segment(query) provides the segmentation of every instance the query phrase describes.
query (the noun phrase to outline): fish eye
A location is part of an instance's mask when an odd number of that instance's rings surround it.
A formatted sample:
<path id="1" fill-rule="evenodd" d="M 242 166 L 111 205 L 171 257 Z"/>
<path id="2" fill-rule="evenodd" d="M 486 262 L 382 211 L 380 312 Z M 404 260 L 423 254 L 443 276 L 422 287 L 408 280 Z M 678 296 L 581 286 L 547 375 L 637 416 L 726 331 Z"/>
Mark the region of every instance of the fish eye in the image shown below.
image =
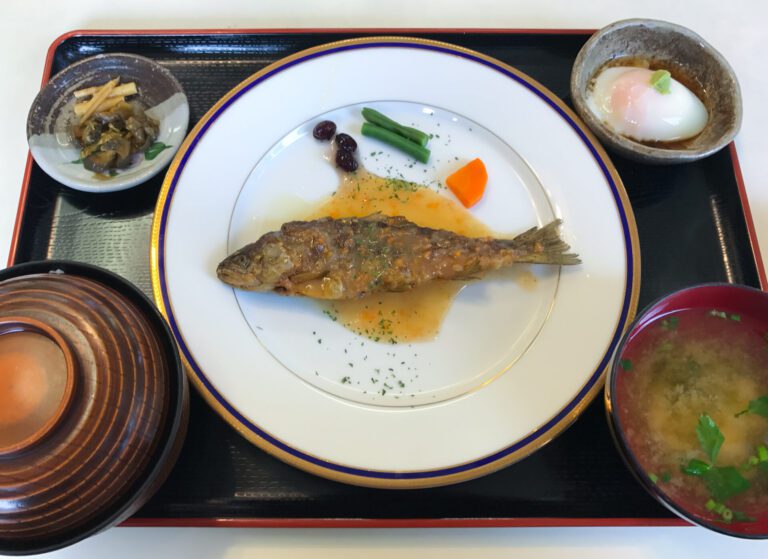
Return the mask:
<path id="1" fill-rule="evenodd" d="M 249 260 L 248 256 L 244 254 L 239 254 L 241 255 L 237 255 L 234 259 L 234 263 L 235 265 L 244 269 L 247 269 L 249 264 Z"/>

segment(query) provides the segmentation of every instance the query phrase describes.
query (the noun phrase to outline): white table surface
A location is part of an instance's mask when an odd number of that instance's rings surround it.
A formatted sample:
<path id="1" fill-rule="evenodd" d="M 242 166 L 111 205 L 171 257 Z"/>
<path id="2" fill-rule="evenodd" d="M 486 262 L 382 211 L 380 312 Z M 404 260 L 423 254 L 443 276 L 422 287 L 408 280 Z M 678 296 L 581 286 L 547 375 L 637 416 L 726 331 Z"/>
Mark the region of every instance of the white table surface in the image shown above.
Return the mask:
<path id="1" fill-rule="evenodd" d="M 768 125 L 768 34 L 765 27 L 768 6 L 762 0 L 646 0 L 642 2 L 622 0 L 474 0 L 470 3 L 453 0 L 280 0 L 223 0 L 199 2 L 192 0 L 134 0 L 118 3 L 77 0 L 1 0 L 0 5 L 0 215 L 0 259 L 8 254 L 27 152 L 25 126 L 28 107 L 39 89 L 47 48 L 57 36 L 75 29 L 313 28 L 326 27 L 598 28 L 619 19 L 638 17 L 664 19 L 690 27 L 719 49 L 734 67 L 742 87 L 745 119 L 736 144 L 761 247 L 768 247 L 768 175 L 764 170 L 768 136 L 762 128 Z M 72 547 L 46 556 L 86 558 L 183 557 L 193 558 L 288 557 L 322 559 L 440 556 L 444 559 L 463 557 L 530 557 L 625 558 L 737 557 L 743 559 L 768 557 L 768 542 L 743 541 L 716 535 L 699 528 L 383 529 L 339 529 L 115 528 Z"/>

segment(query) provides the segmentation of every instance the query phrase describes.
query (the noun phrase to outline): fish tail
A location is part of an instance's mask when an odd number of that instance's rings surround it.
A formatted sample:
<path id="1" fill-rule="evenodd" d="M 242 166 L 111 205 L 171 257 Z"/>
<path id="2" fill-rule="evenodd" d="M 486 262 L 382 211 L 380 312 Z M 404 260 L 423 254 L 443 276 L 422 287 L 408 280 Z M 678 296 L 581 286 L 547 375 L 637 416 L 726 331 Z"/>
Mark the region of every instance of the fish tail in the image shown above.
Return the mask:
<path id="1" fill-rule="evenodd" d="M 534 227 L 512 239 L 506 242 L 507 246 L 514 251 L 514 261 L 520 263 L 532 263 L 570 265 L 582 263 L 577 254 L 569 253 L 570 246 L 561 239 L 558 230 L 563 220 L 557 219 L 540 228 Z"/>

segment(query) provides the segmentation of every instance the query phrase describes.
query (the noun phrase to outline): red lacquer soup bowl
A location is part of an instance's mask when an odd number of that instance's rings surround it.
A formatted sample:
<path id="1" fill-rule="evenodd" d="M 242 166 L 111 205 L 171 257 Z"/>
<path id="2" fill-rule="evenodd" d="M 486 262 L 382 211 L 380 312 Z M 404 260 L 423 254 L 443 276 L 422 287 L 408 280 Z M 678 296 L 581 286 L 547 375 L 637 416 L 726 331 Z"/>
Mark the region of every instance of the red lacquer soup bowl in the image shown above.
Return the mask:
<path id="1" fill-rule="evenodd" d="M 616 352 L 606 384 L 605 397 L 609 423 L 616 443 L 627 465 L 647 491 L 664 505 L 686 520 L 724 534 L 748 538 L 768 538 L 768 294 L 753 288 L 727 284 L 708 284 L 680 290 L 651 304 L 628 330 Z"/>

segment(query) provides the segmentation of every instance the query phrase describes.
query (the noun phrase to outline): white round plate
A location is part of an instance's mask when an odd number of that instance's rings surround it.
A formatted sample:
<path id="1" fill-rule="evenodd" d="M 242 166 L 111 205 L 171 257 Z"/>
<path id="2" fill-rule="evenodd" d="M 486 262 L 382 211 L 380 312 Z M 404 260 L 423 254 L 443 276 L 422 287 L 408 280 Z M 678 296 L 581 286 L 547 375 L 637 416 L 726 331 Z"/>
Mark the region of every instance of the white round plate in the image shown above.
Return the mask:
<path id="1" fill-rule="evenodd" d="M 372 38 L 337 43 L 304 51 L 275 64 L 246 80 L 213 107 L 187 138 L 169 171 L 157 206 L 152 240 L 152 272 L 156 301 L 171 323 L 192 380 L 211 405 L 244 436 L 269 452 L 298 467 L 338 481 L 381 487 L 424 487 L 457 482 L 488 473 L 531 454 L 570 424 L 599 390 L 613 349 L 636 308 L 639 279 L 639 254 L 635 224 L 623 187 L 607 156 L 570 110 L 539 84 L 510 67 L 476 52 L 437 42 L 395 38 Z M 564 222 L 560 233 L 584 262 L 573 267 L 519 266 L 472 283 L 456 297 L 434 341 L 394 344 L 360 337 L 331 320 L 312 299 L 236 291 L 217 280 L 215 267 L 228 254 L 287 221 L 301 218 L 310 206 L 330 196 L 339 184 L 339 175 L 326 158 L 329 146 L 312 138 L 314 123 L 329 118 L 359 141 L 358 160 L 370 171 L 423 183 L 451 198 L 442 184 L 446 176 L 470 159 L 481 157 L 490 173 L 485 195 L 471 212 L 500 235 L 510 236 L 560 217 Z M 398 120 L 433 134 L 427 166 L 360 134 L 362 106 L 371 106 Z"/>

